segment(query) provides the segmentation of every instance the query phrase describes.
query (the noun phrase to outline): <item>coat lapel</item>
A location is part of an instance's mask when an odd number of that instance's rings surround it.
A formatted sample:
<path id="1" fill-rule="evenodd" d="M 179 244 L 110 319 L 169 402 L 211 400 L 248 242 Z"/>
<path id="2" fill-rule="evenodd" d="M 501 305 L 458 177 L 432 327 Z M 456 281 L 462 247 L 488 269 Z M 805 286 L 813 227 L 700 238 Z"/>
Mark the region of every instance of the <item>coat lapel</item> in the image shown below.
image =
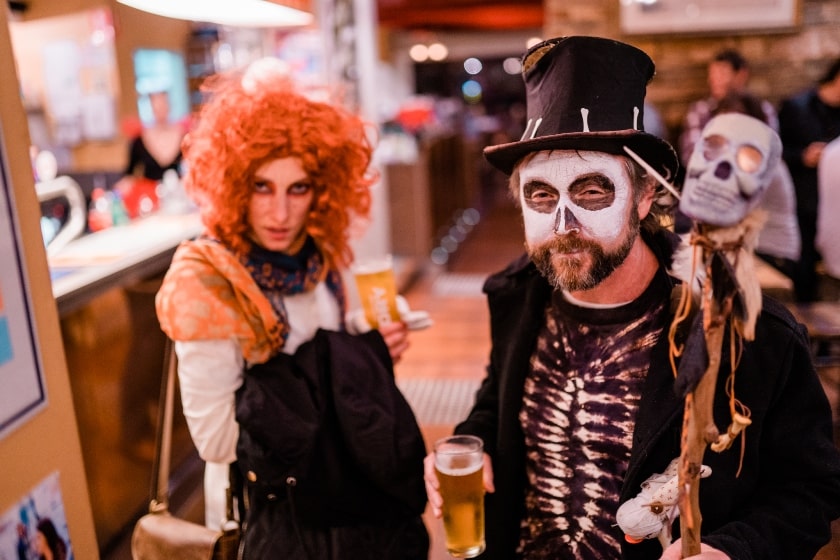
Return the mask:
<path id="1" fill-rule="evenodd" d="M 669 318 L 651 355 L 651 362 L 643 389 L 635 426 L 630 460 L 624 482 L 621 499 L 625 500 L 638 492 L 641 476 L 646 477 L 661 466 L 656 463 L 643 468 L 649 459 L 654 463 L 662 462 L 661 469 L 679 453 L 680 445 L 678 439 L 672 442 L 666 442 L 664 447 L 666 456 L 661 457 L 655 456 L 654 449 L 663 437 L 679 438 L 672 435 L 674 426 L 680 426 L 683 409 L 683 399 L 677 396 L 674 387 L 675 376 L 670 361 L 669 352 L 670 346 L 668 325 L 673 321 L 674 302 L 678 301 L 681 287 L 675 283 L 672 287 L 672 308 Z M 676 334 L 676 344 L 682 344 L 687 334 L 686 328 L 679 328 Z M 686 324 L 691 325 L 690 319 Z"/>

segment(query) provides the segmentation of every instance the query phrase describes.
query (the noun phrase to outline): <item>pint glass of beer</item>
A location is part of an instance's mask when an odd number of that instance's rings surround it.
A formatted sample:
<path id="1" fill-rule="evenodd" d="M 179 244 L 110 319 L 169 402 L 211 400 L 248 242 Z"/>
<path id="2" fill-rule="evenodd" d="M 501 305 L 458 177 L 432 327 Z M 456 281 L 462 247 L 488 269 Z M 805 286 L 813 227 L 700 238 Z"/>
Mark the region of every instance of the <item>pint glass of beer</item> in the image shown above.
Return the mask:
<path id="1" fill-rule="evenodd" d="M 466 435 L 455 435 L 437 441 L 434 446 L 435 456 L 435 467 L 443 502 L 442 508 L 446 545 L 449 554 L 455 558 L 474 558 L 483 552 L 485 548 L 484 509 L 484 490 L 482 478 L 483 464 L 483 441 L 478 437 Z"/>
<path id="2" fill-rule="evenodd" d="M 380 259 L 366 261 L 354 264 L 351 269 L 355 278 L 360 299 L 368 324 L 373 328 L 400 320 L 396 299 L 397 293 L 392 262 L 392 258 L 388 255 Z"/>

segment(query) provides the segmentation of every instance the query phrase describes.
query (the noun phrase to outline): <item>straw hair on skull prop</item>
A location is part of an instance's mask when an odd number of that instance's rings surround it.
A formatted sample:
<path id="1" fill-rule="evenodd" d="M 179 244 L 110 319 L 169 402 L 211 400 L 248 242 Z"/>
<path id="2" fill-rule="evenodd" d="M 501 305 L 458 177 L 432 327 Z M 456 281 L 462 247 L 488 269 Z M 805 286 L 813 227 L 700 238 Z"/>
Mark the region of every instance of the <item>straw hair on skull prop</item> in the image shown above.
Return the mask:
<path id="1" fill-rule="evenodd" d="M 735 378 L 741 346 L 755 337 L 755 324 L 761 309 L 761 290 L 754 269 L 754 250 L 766 215 L 757 206 L 778 167 L 781 155 L 781 142 L 774 130 L 759 120 L 743 114 L 729 113 L 716 116 L 705 126 L 690 158 L 679 208 L 693 223 L 690 239 L 695 267 L 702 266 L 704 275 L 698 313 L 692 313 L 691 289 L 687 282 L 671 330 L 672 365 L 677 356 L 683 356 L 676 371 L 675 389 L 685 400 L 685 405 L 678 485 L 681 489 L 680 512 L 683 557 L 699 554 L 701 517 L 699 505 L 699 478 L 705 449 L 709 444 L 715 452 L 724 452 L 751 422 L 749 409 L 735 397 Z M 714 394 L 721 362 L 722 345 L 727 328 L 729 332 L 730 376 L 726 384 L 732 422 L 722 436 L 713 419 Z M 692 320 L 684 347 L 677 347 L 673 337 L 680 322 Z"/>

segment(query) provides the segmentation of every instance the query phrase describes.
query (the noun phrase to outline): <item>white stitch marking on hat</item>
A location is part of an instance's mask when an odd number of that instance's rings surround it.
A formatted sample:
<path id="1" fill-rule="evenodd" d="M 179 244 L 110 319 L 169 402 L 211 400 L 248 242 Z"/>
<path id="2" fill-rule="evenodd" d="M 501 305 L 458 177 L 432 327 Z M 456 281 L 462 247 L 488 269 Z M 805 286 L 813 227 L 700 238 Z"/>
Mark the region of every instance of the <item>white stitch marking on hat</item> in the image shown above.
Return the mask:
<path id="1" fill-rule="evenodd" d="M 589 111 L 587 108 L 581 108 L 581 113 L 583 121 L 583 132 L 590 132 L 588 121 L 588 117 Z"/>
<path id="2" fill-rule="evenodd" d="M 520 141 L 524 141 L 528 135 L 533 120 L 529 118 L 525 129 L 520 139 Z"/>
<path id="3" fill-rule="evenodd" d="M 533 130 L 530 136 L 530 139 L 534 139 L 536 135 L 538 129 L 543 119 L 541 116 L 540 118 L 538 118 L 536 122 Z"/>
<path id="4" fill-rule="evenodd" d="M 633 127 L 634 129 L 639 130 L 638 122 L 638 118 L 639 114 L 640 113 L 639 108 L 634 106 L 633 113 L 634 111 Z"/>

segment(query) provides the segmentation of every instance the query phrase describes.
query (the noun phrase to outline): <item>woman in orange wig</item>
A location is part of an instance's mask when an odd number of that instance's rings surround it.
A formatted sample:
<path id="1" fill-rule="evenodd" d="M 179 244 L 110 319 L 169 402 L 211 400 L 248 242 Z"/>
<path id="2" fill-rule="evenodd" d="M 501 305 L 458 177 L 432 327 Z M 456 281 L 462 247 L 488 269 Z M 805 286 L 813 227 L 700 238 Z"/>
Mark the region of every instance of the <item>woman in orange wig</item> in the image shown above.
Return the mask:
<path id="1" fill-rule="evenodd" d="M 187 192 L 198 201 L 209 233 L 239 254 L 247 252 L 254 240 L 249 238 L 249 223 L 243 218 L 251 198 L 250 184 L 257 169 L 267 161 L 281 157 L 296 157 L 308 178 L 313 192 L 313 200 L 308 213 L 305 230 L 315 241 L 327 261 L 333 266 L 347 265 L 352 257 L 348 243 L 348 229 L 351 219 L 367 217 L 370 204 L 369 188 L 375 178 L 368 170 L 372 152 L 363 123 L 355 116 L 327 103 L 313 101 L 296 91 L 292 83 L 271 60 L 257 62 L 239 81 L 223 75 L 212 76 L 203 88 L 213 99 L 202 110 L 194 131 L 185 139 L 184 146 L 188 167 L 184 182 Z"/>
<path id="2" fill-rule="evenodd" d="M 224 490 L 227 485 L 229 467 L 241 452 L 236 395 L 250 367 L 281 355 L 292 355 L 321 330 L 345 332 L 346 301 L 341 271 L 353 261 L 348 235 L 357 221 L 367 220 L 370 206 L 369 188 L 375 178 L 370 169 L 372 150 L 363 121 L 337 105 L 298 92 L 279 60 L 267 59 L 255 62 L 244 71 L 214 76 L 203 87 L 208 99 L 184 141 L 185 189 L 198 206 L 206 230 L 202 236 L 179 246 L 155 301 L 163 332 L 174 340 L 184 413 L 196 448 L 205 462 L 206 525 L 217 529 L 224 520 Z M 395 538 L 417 542 L 417 558 L 427 557 L 428 537 L 419 515 L 398 527 L 327 527 L 301 531 L 292 512 L 272 506 L 271 520 L 251 524 L 263 527 L 261 535 L 250 540 L 246 524 L 246 557 L 322 558 L 349 557 L 366 548 L 373 554 Z M 378 328 L 392 361 L 396 361 L 407 347 L 407 325 L 399 321 Z M 273 548 L 272 534 L 300 536 L 299 550 Z M 247 543 L 257 543 L 248 553 Z M 278 433 L 288 427 L 276 425 Z"/>

